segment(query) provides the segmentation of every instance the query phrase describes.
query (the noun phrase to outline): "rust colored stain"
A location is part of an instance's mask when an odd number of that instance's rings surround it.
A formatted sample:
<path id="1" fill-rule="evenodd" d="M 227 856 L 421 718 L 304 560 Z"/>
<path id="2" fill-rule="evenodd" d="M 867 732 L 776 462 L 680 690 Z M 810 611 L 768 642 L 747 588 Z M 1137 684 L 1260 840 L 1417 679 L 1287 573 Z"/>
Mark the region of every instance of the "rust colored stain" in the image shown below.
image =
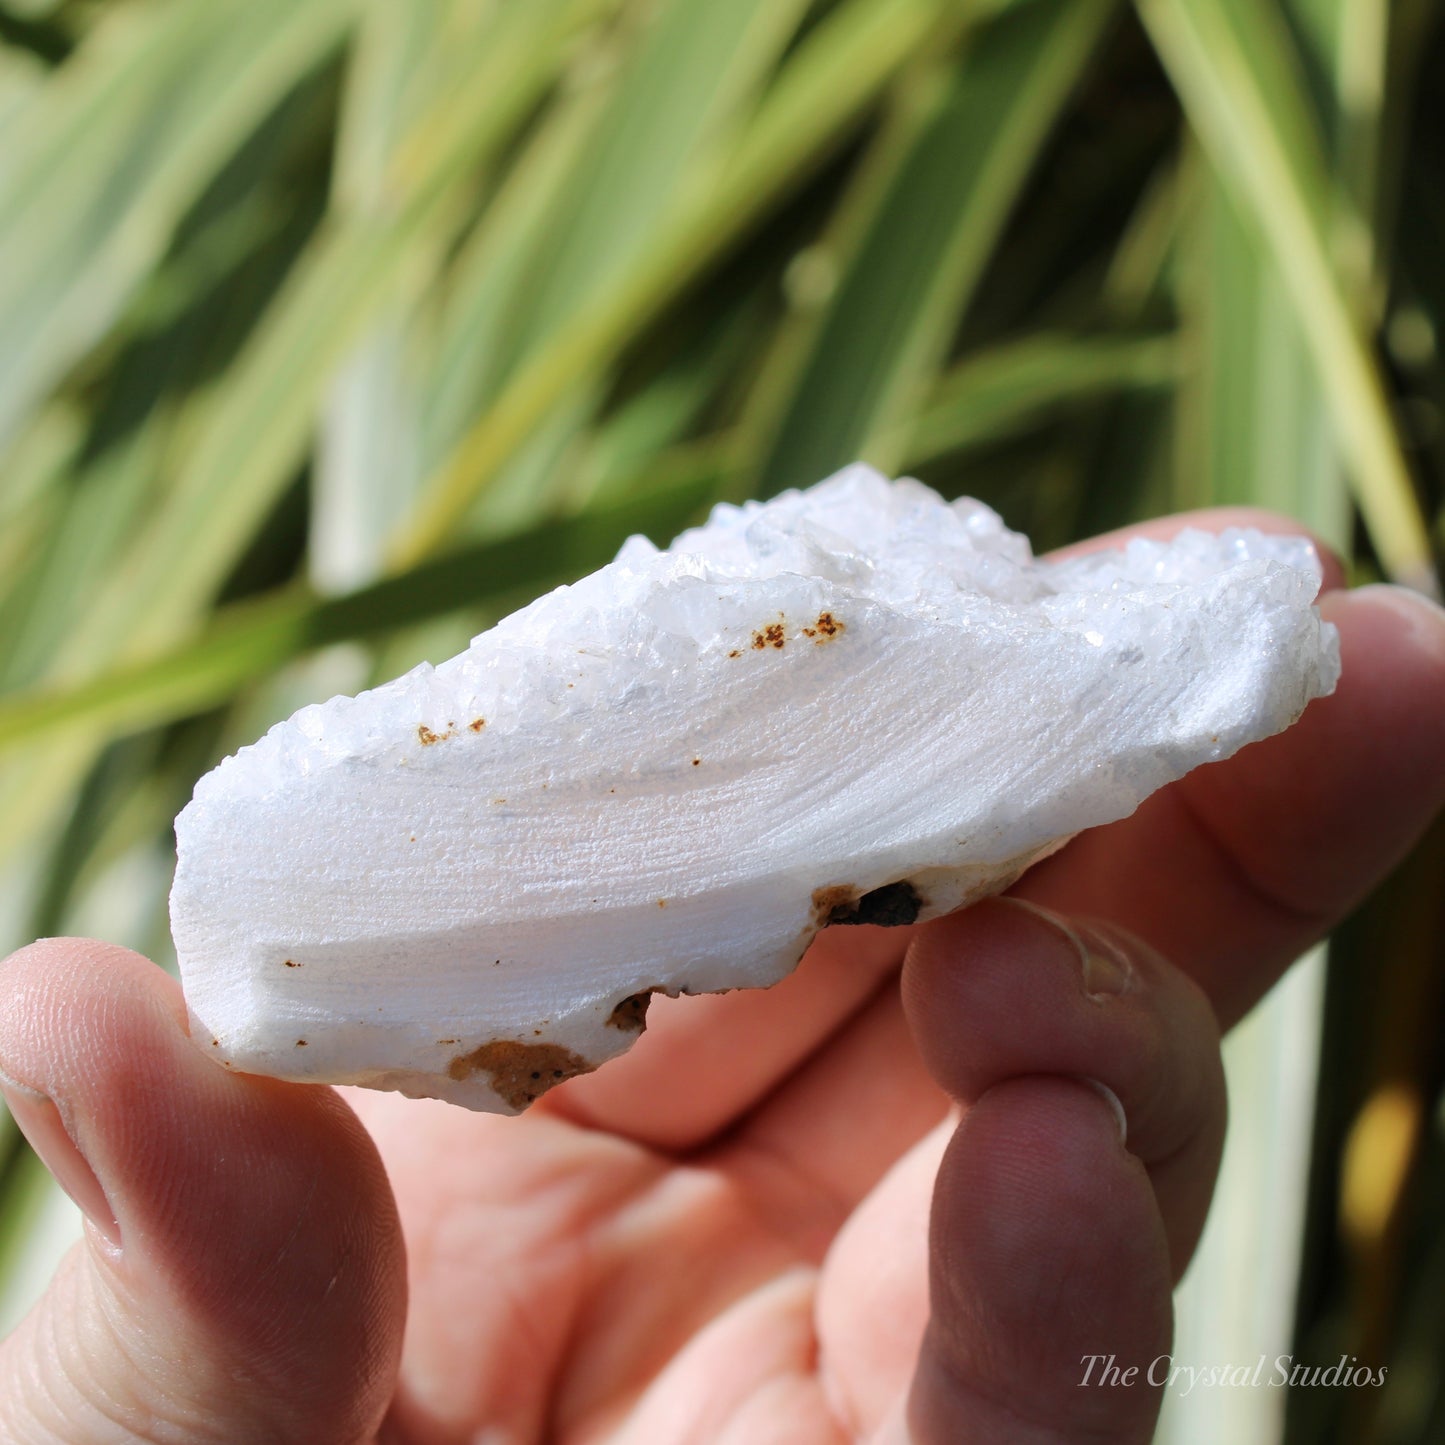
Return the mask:
<path id="1" fill-rule="evenodd" d="M 478 733 L 485 727 L 485 718 L 479 717 L 470 722 L 468 726 L 471 731 Z"/>
<path id="2" fill-rule="evenodd" d="M 651 995 L 659 990 L 655 988 L 646 990 L 627 996 L 618 1003 L 606 1020 L 606 1026 L 629 1032 L 641 1032 L 645 1029 L 647 1013 Z"/>
<path id="3" fill-rule="evenodd" d="M 511 1108 L 523 1109 L 551 1088 L 569 1078 L 592 1071 L 593 1066 L 577 1054 L 559 1045 L 548 1043 L 526 1043 L 513 1040 L 494 1040 L 452 1060 L 447 1072 L 453 1080 L 465 1080 L 480 1071 L 489 1074 L 493 1089 Z"/>
<path id="4" fill-rule="evenodd" d="M 812 895 L 814 925 L 820 928 L 836 924 L 869 924 L 879 926 L 903 926 L 915 922 L 926 902 L 910 882 L 904 880 L 885 885 L 865 893 L 849 885 L 833 885 L 817 889 Z"/>
<path id="5" fill-rule="evenodd" d="M 435 732 L 424 724 L 420 724 L 417 729 L 418 737 L 422 745 L 427 746 L 437 743 L 443 739 L 443 735 Z"/>
<path id="6" fill-rule="evenodd" d="M 860 895 L 857 889 L 848 885 L 831 885 L 814 890 L 811 900 L 815 925 L 820 928 L 840 920 L 840 915 L 845 914 L 855 906 Z"/>
<path id="7" fill-rule="evenodd" d="M 735 658 L 741 656 L 741 651 L 735 648 L 728 653 L 729 658 Z"/>
<path id="8" fill-rule="evenodd" d="M 284 961 L 284 966 L 291 968 L 296 968 L 302 966 L 294 960 L 288 959 Z"/>
<path id="9" fill-rule="evenodd" d="M 777 649 L 783 649 L 786 640 L 784 628 L 781 622 L 769 624 L 752 634 L 752 647 L 756 650 L 762 650 L 770 646 Z"/>
<path id="10" fill-rule="evenodd" d="M 297 1039 L 295 1047 L 302 1047 L 307 1046 L 307 1040 L 303 1039 Z"/>
<path id="11" fill-rule="evenodd" d="M 802 629 L 803 634 L 814 639 L 815 644 L 825 642 L 845 630 L 845 625 L 830 612 L 824 610 L 813 625 Z"/>

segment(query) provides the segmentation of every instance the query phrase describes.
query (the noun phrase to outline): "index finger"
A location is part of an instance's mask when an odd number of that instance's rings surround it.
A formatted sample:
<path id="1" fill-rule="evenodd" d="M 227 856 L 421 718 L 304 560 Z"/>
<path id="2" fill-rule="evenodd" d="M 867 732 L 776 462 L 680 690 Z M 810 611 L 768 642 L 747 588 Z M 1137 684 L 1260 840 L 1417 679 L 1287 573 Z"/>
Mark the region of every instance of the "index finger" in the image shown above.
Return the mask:
<path id="1" fill-rule="evenodd" d="M 1218 763 L 1202 767 L 1152 796 L 1129 818 L 1085 833 L 1027 874 L 1013 892 L 1057 911 L 1106 917 L 1140 936 L 1195 977 L 1209 995 L 1225 1028 L 1247 1011 L 1297 955 L 1347 913 L 1401 858 L 1445 802 L 1445 611 L 1417 595 L 1390 586 L 1323 596 L 1320 612 L 1340 629 L 1343 671 L 1337 692 L 1310 705 L 1295 726 Z"/>

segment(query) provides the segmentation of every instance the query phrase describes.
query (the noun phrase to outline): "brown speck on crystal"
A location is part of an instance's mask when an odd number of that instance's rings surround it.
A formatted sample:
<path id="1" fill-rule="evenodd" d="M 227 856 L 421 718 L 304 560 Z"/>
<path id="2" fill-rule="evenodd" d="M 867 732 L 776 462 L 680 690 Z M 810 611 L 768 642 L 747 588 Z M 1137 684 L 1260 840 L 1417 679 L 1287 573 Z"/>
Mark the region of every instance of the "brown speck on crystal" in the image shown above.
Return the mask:
<path id="1" fill-rule="evenodd" d="M 831 612 L 825 611 L 821 613 L 813 626 L 803 628 L 802 632 L 817 643 L 824 642 L 845 630 L 844 624 L 835 618 Z"/>
<path id="2" fill-rule="evenodd" d="M 448 1076 L 460 1082 L 479 1072 L 487 1073 L 496 1092 L 510 1107 L 520 1110 L 558 1082 L 591 1071 L 593 1065 L 572 1051 L 553 1043 L 525 1043 L 512 1040 L 494 1040 L 452 1060 L 448 1068 Z"/>
<path id="3" fill-rule="evenodd" d="M 752 647 L 756 650 L 762 650 L 770 646 L 776 649 L 783 649 L 786 640 L 784 628 L 781 622 L 768 624 L 752 634 Z"/>

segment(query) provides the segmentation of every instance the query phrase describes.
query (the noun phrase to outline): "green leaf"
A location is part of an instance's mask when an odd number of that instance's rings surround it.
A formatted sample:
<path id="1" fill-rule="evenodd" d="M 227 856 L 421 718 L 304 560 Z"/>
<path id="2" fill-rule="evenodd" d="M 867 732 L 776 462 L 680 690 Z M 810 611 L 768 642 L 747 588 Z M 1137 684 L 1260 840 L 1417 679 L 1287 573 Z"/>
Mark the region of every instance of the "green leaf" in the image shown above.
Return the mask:
<path id="1" fill-rule="evenodd" d="M 1300 518 L 1337 548 L 1347 549 L 1352 518 L 1349 495 L 1322 393 L 1282 277 L 1256 231 L 1240 218 L 1232 201 L 1207 171 L 1198 177 L 1204 193 L 1198 199 L 1196 254 L 1186 277 L 1185 301 L 1197 356 L 1194 391 L 1186 392 L 1187 420 L 1180 432 L 1181 506 L 1259 505 Z"/>
<path id="2" fill-rule="evenodd" d="M 941 377 L 929 400 L 908 423 L 906 439 L 883 439 L 884 450 L 903 452 L 912 468 L 952 452 L 1032 430 L 1064 409 L 1127 391 L 1166 390 L 1177 382 L 1182 371 L 1178 340 L 1169 334 L 1080 338 L 1040 335 L 972 355 Z"/>
<path id="3" fill-rule="evenodd" d="M 1426 529 L 1395 430 L 1384 380 L 1351 306 L 1331 253 L 1332 194 L 1320 142 L 1287 37 L 1272 9 L 1253 0 L 1138 0 L 1138 9 L 1181 96 L 1193 126 L 1240 214 L 1259 230 L 1284 285 L 1319 377 L 1371 538 L 1387 570 L 1399 580 L 1427 591 L 1437 592 Z"/>
<path id="4" fill-rule="evenodd" d="M 819 23 L 788 59 L 711 187 L 689 197 L 615 287 L 583 308 L 519 369 L 429 484 L 412 519 L 391 548 L 391 564 L 400 570 L 442 545 L 477 496 L 570 386 L 608 361 L 772 205 L 838 145 L 867 106 L 934 27 L 941 6 L 933 0 L 847 0 Z"/>
<path id="5" fill-rule="evenodd" d="M 326 228 L 263 320 L 219 393 L 187 424 L 194 441 L 177 463 L 177 480 L 102 595 L 90 640 L 101 647 L 144 649 L 180 632 L 217 589 L 303 459 L 323 390 L 372 315 L 388 298 L 401 268 L 431 239 L 426 232 L 447 200 L 448 188 L 502 145 L 513 125 L 555 74 L 562 40 L 594 17 L 606 0 L 539 0 L 533 5 L 503 9 L 495 31 L 480 30 L 450 52 L 448 77 L 393 154 L 388 189 L 392 203 L 386 221 L 359 216 Z"/>
<path id="6" fill-rule="evenodd" d="M 577 312 L 610 290 L 650 249 L 658 231 L 691 193 L 704 196 L 720 162 L 737 142 L 743 100 L 756 92 L 797 25 L 802 0 L 734 0 L 723 6 L 704 0 L 669 0 L 648 14 L 625 59 L 615 65 L 608 96 L 533 236 L 492 336 L 492 370 L 503 380 Z M 586 429 L 606 393 L 597 369 L 577 377 L 460 522 L 466 532 L 522 525 L 559 502 L 585 444 Z"/>
<path id="7" fill-rule="evenodd" d="M 842 278 L 786 417 L 755 486 L 761 495 L 814 481 L 860 455 L 890 470 L 898 462 L 905 418 L 938 368 L 1024 184 L 1115 7 L 1111 0 L 1047 0 L 1007 13 L 977 35 L 877 211 L 874 225 Z"/>
<path id="8" fill-rule="evenodd" d="M 170 467 L 185 420 L 198 398 L 212 394 L 208 378 L 225 371 L 239 342 L 315 221 L 315 208 L 296 201 L 294 176 L 325 157 L 307 132 L 329 121 L 328 86 L 318 76 L 292 93 L 210 184 L 158 269 L 138 291 L 113 330 L 104 360 L 95 359 L 89 384 L 61 394 L 40 411 L 21 435 L 32 440 L 52 416 L 64 417 L 76 440 L 66 457 L 46 476 L 43 502 L 51 521 L 0 587 L 0 681 L 13 687 L 45 674 L 75 676 L 95 665 L 88 645 L 98 612 L 97 598 L 168 494 Z"/>
<path id="9" fill-rule="evenodd" d="M 666 485 L 571 518 L 547 522 L 518 535 L 476 543 L 349 594 L 325 600 L 302 586 L 222 609 L 193 642 L 166 655 L 110 671 L 78 687 L 0 697 L 0 749 L 43 740 L 64 747 L 72 738 L 112 737 L 171 721 L 214 705 L 303 652 L 340 641 L 373 638 L 434 617 L 571 580 L 608 562 L 626 535 L 645 530 L 663 541 L 692 522 L 718 489 L 718 460 L 707 450 L 681 467 L 682 475 Z"/>
<path id="10" fill-rule="evenodd" d="M 607 81 L 589 73 L 554 100 L 508 171 L 437 286 L 433 338 L 424 386 L 422 427 L 423 471 L 429 478 L 442 465 L 487 400 L 494 397 L 505 370 L 502 337 L 513 300 L 579 154 L 593 132 L 611 92 Z M 406 525 L 400 518 L 393 533 Z"/>
<path id="11" fill-rule="evenodd" d="M 411 504 L 420 475 L 420 386 L 412 345 L 426 293 L 440 263 L 445 236 L 439 234 L 430 248 L 420 244 L 328 389 L 313 469 L 309 545 L 311 577 L 323 591 L 345 591 L 375 575 L 382 542 Z M 366 11 L 347 78 L 336 150 L 331 214 L 355 224 L 384 227 L 394 202 L 388 185 L 393 155 L 437 84 L 445 78 L 441 41 L 456 45 L 451 32 L 458 18 L 453 0 L 418 0 L 406 5 L 372 4 Z"/>
<path id="12" fill-rule="evenodd" d="M 164 252 L 176 224 L 218 166 L 300 78 L 336 48 L 353 14 L 353 0 L 221 0 L 204 4 L 174 3 L 118 9 L 96 28 L 81 51 L 9 121 L 10 143 L 0 155 L 0 441 L 2 445 L 32 408 L 115 321 L 128 297 Z"/>
<path id="13" fill-rule="evenodd" d="M 671 0 L 660 8 L 617 80 L 612 100 L 577 160 L 532 260 L 511 321 L 518 347 L 524 352 L 558 329 L 581 306 L 616 283 L 648 248 L 656 229 L 676 210 L 680 191 L 705 192 L 719 152 L 738 124 L 736 99 L 755 88 L 760 74 L 770 69 L 805 7 L 804 0 Z"/>
<path id="14" fill-rule="evenodd" d="M 27 52 L 0 44 L 0 146 L 7 148 L 14 144 L 13 133 L 9 128 L 12 120 L 18 118 L 22 122 L 31 114 L 47 73 L 46 68 L 36 57 Z"/>

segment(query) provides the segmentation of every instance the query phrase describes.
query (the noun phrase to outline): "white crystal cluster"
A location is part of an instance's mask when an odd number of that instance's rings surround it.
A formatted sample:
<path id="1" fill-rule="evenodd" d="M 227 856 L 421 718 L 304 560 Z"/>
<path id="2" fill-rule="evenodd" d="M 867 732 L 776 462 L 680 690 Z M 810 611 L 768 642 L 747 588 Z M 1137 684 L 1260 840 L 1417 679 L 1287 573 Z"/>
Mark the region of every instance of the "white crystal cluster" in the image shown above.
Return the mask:
<path id="1" fill-rule="evenodd" d="M 1287 726 L 1338 678 L 1338 639 L 1313 608 L 1321 571 L 1310 543 L 1251 531 L 1196 532 L 1053 563 L 1041 560 L 986 507 L 855 466 L 806 491 L 715 512 L 664 552 L 634 536 L 611 565 L 514 613 L 456 657 L 360 695 L 305 708 L 204 777 L 180 818 L 172 923 L 196 1042 L 226 1067 L 292 1079 L 357 1083 L 506 1113 L 628 1048 L 642 1026 L 648 995 L 771 985 L 791 970 L 821 925 L 927 919 L 1002 888 L 1077 831 L 1123 817 L 1163 783 Z"/>

